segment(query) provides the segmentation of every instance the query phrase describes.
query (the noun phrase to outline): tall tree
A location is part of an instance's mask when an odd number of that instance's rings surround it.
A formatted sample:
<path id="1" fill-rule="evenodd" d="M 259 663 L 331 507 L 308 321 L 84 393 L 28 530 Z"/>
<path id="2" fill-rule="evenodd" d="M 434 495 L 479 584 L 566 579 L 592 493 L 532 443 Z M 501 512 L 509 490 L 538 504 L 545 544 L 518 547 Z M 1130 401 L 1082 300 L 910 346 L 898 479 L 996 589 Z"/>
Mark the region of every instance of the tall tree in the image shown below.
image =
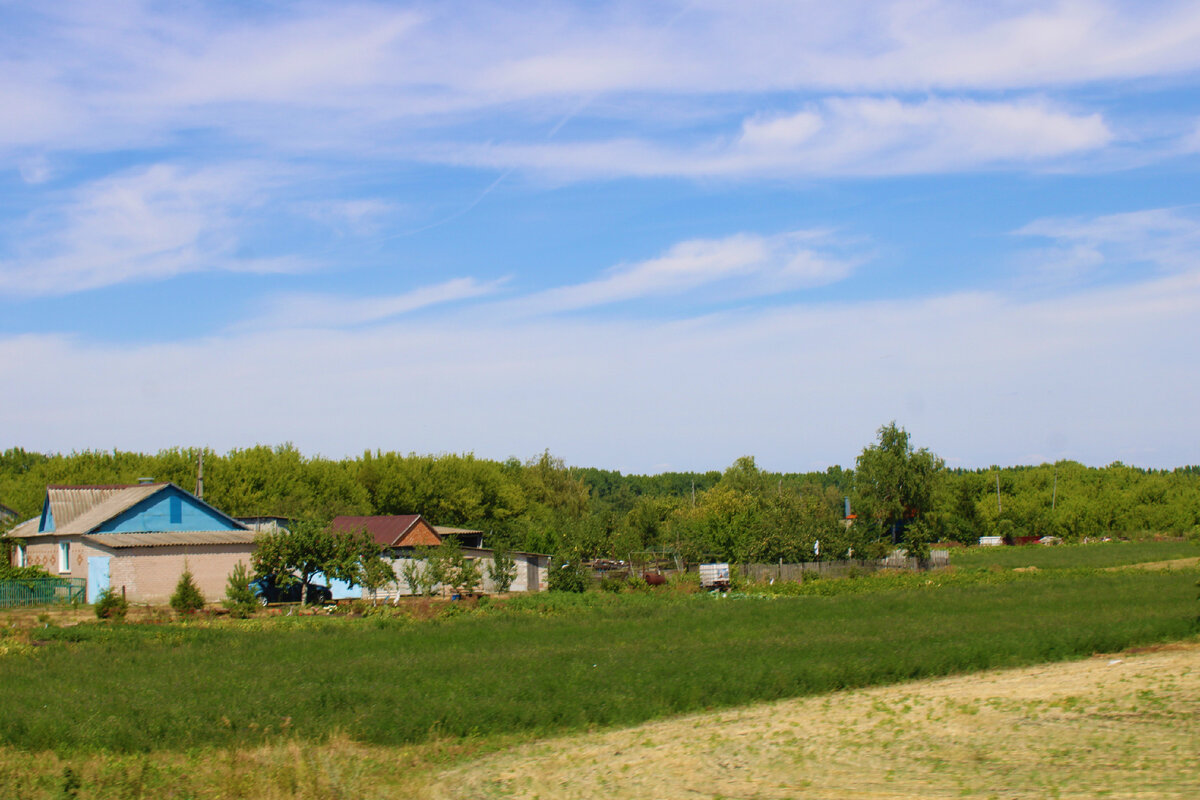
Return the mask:
<path id="1" fill-rule="evenodd" d="M 893 421 L 877 429 L 878 442 L 866 447 L 856 460 L 855 485 L 860 507 L 877 526 L 880 533 L 891 535 L 893 542 L 898 542 L 902 527 L 911 526 L 915 534 L 923 528 L 921 516 L 932 509 L 937 481 L 945 462 L 925 448 L 914 450 L 907 432 Z"/>

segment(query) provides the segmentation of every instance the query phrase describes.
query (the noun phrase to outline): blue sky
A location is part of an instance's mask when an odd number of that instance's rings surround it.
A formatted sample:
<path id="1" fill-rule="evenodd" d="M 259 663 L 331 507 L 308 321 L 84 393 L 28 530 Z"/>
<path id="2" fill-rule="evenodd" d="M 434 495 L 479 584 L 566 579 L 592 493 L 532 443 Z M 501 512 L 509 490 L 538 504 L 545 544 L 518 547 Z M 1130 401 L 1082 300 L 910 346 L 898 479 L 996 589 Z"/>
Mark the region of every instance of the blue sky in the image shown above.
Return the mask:
<path id="1" fill-rule="evenodd" d="M 641 472 L 721 468 L 747 453 L 771 470 L 805 470 L 850 463 L 880 425 L 894 419 L 955 467 L 1059 460 L 1165 467 L 1199 462 L 1200 428 L 1200 5 L 1195 2 L 905 2 L 475 3 L 0 3 L 0 362 L 7 380 L 0 404 L 1 445 L 48 451 L 209 446 L 218 450 L 283 441 L 334 458 L 371 449 L 528 457 L 547 448 L 570 463 Z"/>

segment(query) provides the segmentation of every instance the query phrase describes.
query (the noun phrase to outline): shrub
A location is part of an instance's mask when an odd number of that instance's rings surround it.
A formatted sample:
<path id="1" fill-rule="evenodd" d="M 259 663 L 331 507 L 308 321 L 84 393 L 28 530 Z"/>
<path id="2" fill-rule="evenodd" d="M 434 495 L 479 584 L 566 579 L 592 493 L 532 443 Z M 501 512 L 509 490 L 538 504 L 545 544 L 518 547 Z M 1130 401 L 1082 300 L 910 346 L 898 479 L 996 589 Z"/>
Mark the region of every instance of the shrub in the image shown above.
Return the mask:
<path id="1" fill-rule="evenodd" d="M 128 612 L 128 603 L 124 597 L 109 587 L 102 592 L 98 598 L 94 608 L 97 617 L 101 619 L 108 619 L 123 620 Z"/>
<path id="2" fill-rule="evenodd" d="M 174 592 L 169 601 L 170 607 L 180 614 L 191 613 L 203 608 L 205 600 L 194 582 L 191 572 L 186 567 L 182 574 Z"/>
<path id="3" fill-rule="evenodd" d="M 631 575 L 626 583 L 628 588 L 632 592 L 647 591 L 650 589 L 650 585 L 644 577 L 634 574 L 636 575 Z"/>
<path id="4" fill-rule="evenodd" d="M 487 568 L 488 578 L 495 584 L 495 591 L 502 594 L 508 592 L 516 576 L 516 566 L 515 559 L 507 551 L 495 550 L 492 561 Z"/>
<path id="5" fill-rule="evenodd" d="M 552 592 L 562 592 L 581 593 L 586 590 L 588 582 L 587 578 L 578 562 L 570 562 L 554 566 L 550 569 L 548 579 L 548 589 Z"/>
<path id="6" fill-rule="evenodd" d="M 245 565 L 240 561 L 229 575 L 226 591 L 226 597 L 222 604 L 229 610 L 232 617 L 241 619 L 246 618 L 255 612 L 258 606 L 257 599 L 249 585 L 250 577 Z"/>
<path id="7" fill-rule="evenodd" d="M 613 593 L 620 593 L 627 584 L 623 577 L 611 575 L 606 575 L 599 580 L 599 588 L 603 591 Z"/>

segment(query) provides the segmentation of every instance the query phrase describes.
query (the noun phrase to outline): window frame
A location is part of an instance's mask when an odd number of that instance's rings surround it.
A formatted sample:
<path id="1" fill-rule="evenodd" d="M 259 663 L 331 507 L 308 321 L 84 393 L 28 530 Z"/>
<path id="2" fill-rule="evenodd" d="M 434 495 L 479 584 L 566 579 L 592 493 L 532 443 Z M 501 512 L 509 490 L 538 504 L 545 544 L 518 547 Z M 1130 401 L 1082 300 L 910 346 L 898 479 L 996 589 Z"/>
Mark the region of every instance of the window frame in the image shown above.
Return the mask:
<path id="1" fill-rule="evenodd" d="M 68 541 L 60 541 L 58 544 L 58 572 L 61 574 L 70 573 L 70 547 L 71 543 Z"/>

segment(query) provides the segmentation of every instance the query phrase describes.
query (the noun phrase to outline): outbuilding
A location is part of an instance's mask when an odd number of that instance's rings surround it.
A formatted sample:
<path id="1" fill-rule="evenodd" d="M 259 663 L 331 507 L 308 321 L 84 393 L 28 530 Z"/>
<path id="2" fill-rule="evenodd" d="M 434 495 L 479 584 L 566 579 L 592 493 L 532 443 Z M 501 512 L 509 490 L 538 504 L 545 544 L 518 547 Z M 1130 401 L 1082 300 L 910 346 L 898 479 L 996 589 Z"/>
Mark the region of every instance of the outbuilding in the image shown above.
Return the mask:
<path id="1" fill-rule="evenodd" d="M 489 568 L 494 562 L 495 550 L 483 547 L 483 532 L 471 529 L 433 526 L 420 515 L 383 515 L 379 516 L 338 516 L 331 522 L 331 531 L 347 533 L 362 530 L 369 533 L 380 547 L 384 556 L 393 566 L 397 579 L 395 583 L 378 591 L 375 597 L 378 601 L 416 594 L 403 577 L 403 567 L 417 558 L 417 547 L 436 547 L 448 538 L 460 545 L 465 556 L 477 564 L 482 580 L 482 592 L 493 593 L 498 589 L 489 576 Z M 547 590 L 550 555 L 510 551 L 515 567 L 514 579 L 509 588 L 509 592 L 536 592 Z M 370 599 L 364 589 L 363 599 Z"/>

